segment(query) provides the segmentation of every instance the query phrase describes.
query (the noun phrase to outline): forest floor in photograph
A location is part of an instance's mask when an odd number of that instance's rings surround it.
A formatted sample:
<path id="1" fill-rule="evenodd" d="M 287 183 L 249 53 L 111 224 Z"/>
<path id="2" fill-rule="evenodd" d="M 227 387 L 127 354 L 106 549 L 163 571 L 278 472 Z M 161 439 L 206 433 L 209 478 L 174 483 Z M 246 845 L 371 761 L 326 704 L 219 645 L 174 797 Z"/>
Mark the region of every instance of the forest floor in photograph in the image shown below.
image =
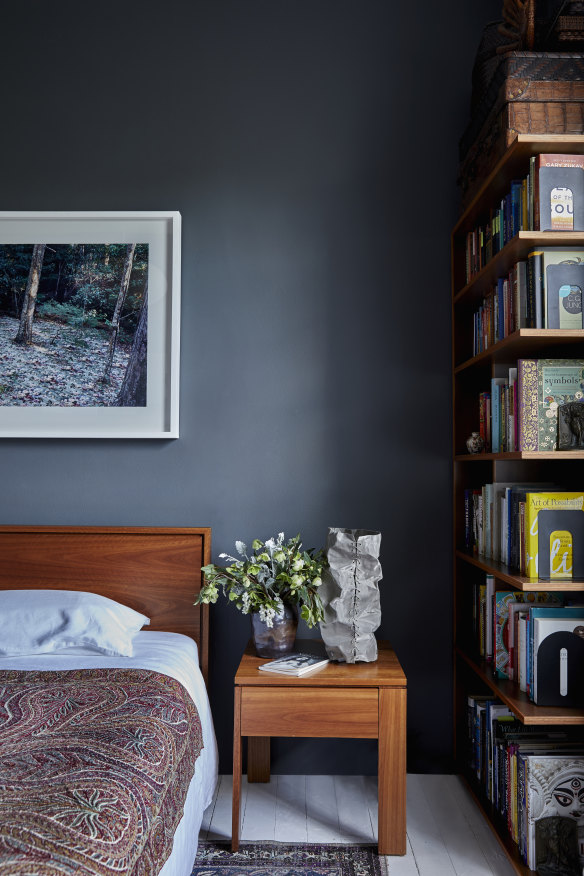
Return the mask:
<path id="1" fill-rule="evenodd" d="M 109 335 L 100 329 L 90 328 L 78 328 L 36 317 L 34 322 L 33 344 L 24 346 L 13 344 L 19 325 L 19 319 L 0 316 L 0 406 L 76 406 L 103 407 L 115 404 L 129 359 L 130 348 L 118 342 L 114 356 L 109 385 L 101 382 L 107 358 Z"/>

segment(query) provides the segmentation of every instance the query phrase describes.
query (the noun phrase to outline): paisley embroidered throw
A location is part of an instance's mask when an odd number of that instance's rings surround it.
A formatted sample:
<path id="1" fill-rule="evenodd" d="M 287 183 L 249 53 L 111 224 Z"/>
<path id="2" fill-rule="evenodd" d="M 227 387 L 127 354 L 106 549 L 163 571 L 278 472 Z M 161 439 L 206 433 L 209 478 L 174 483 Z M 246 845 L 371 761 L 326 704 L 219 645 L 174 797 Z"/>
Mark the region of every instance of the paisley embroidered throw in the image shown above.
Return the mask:
<path id="1" fill-rule="evenodd" d="M 149 669 L 99 669 L 56 671 L 0 671 L 0 876 L 155 876 L 172 850 L 172 837 L 183 812 L 184 803 L 197 758 L 203 746 L 200 720 L 193 700 L 178 681 Z"/>

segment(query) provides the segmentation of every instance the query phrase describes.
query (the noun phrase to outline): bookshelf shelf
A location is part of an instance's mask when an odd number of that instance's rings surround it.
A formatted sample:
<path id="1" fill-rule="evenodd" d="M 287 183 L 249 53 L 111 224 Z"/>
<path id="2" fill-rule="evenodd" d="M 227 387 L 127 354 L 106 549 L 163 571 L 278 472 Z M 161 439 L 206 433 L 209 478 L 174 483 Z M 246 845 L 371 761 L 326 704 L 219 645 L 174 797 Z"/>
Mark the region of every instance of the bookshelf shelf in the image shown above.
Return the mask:
<path id="1" fill-rule="evenodd" d="M 474 226 L 486 208 L 502 198 L 507 193 L 510 180 L 523 173 L 531 156 L 546 152 L 565 153 L 580 152 L 584 151 L 584 134 L 539 135 L 519 134 L 485 180 L 453 229 L 453 235 L 464 234 Z"/>
<path id="2" fill-rule="evenodd" d="M 521 231 L 511 240 L 474 276 L 472 280 L 457 292 L 454 297 L 454 305 L 463 302 L 476 303 L 485 296 L 496 282 L 497 278 L 507 273 L 517 261 L 526 258 L 530 250 L 537 246 L 552 246 L 565 247 L 584 246 L 584 232 L 567 232 L 563 233 L 553 232 Z"/>
<path id="3" fill-rule="evenodd" d="M 495 678 L 492 671 L 492 664 L 468 654 L 461 648 L 457 647 L 456 652 L 459 657 L 464 660 L 473 671 L 508 707 L 525 725 L 555 726 L 560 725 L 573 725 L 584 726 L 584 709 L 570 709 L 555 707 L 545 707 L 536 705 L 530 701 L 527 695 L 521 691 L 515 682 L 504 679 Z"/>
<path id="4" fill-rule="evenodd" d="M 456 454 L 455 458 L 455 462 L 499 461 L 528 460 L 551 460 L 559 462 L 571 462 L 584 459 L 584 451 L 513 451 L 515 452 L 496 453 L 484 453 L 476 454 L 464 453 Z"/>
<path id="5" fill-rule="evenodd" d="M 507 363 L 518 358 L 536 356 L 542 351 L 548 351 L 551 346 L 566 346 L 584 343 L 584 333 L 578 329 L 528 329 L 524 328 L 514 332 L 477 355 L 456 366 L 454 370 L 455 374 L 461 373 L 467 369 L 487 363 Z M 567 354 L 571 355 L 570 351 L 566 350 Z"/>
<path id="6" fill-rule="evenodd" d="M 516 574 L 505 565 L 490 559 L 470 554 L 462 550 L 456 550 L 456 557 L 494 576 L 499 580 L 522 592 L 535 592 L 544 590 L 551 592 L 584 592 L 584 580 L 570 580 L 554 582 L 528 578 Z"/>
<path id="7" fill-rule="evenodd" d="M 500 278 L 505 278 L 516 262 L 525 258 L 533 247 L 584 248 L 584 232 L 519 232 L 467 283 L 466 278 L 467 234 L 488 219 L 490 211 L 509 193 L 511 181 L 527 177 L 530 157 L 542 153 L 584 153 L 584 135 L 519 135 L 485 180 L 452 231 L 452 277 L 453 519 L 454 617 L 455 642 L 454 651 L 455 757 L 460 772 L 467 777 L 480 804 L 517 874 L 525 876 L 532 873 L 520 859 L 516 846 L 507 836 L 507 828 L 469 773 L 466 750 L 468 697 L 486 694 L 498 697 L 524 725 L 547 727 L 574 726 L 584 745 L 584 709 L 551 708 L 535 705 L 515 682 L 493 677 L 492 664 L 474 654 L 472 640 L 473 589 L 485 581 L 485 575 L 493 576 L 496 590 L 529 594 L 541 591 L 578 595 L 584 593 L 584 580 L 544 581 L 527 578 L 508 566 L 459 548 L 465 543 L 465 492 L 492 483 L 529 483 L 566 484 L 565 490 L 584 490 L 584 451 L 527 451 L 469 454 L 464 443 L 470 432 L 479 430 L 479 393 L 489 389 L 492 378 L 506 377 L 519 359 L 570 358 L 584 359 L 584 330 L 526 329 L 515 331 L 477 355 L 473 355 L 473 315 Z"/>

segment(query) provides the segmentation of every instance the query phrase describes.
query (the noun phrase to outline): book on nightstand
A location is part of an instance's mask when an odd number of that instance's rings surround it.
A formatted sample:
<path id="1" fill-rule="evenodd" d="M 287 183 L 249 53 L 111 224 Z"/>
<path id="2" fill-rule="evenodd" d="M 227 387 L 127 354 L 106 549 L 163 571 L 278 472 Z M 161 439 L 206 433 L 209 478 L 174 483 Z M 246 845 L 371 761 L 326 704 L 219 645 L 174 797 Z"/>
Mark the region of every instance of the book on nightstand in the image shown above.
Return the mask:
<path id="1" fill-rule="evenodd" d="M 329 658 L 324 658 L 307 653 L 299 652 L 295 652 L 275 659 L 258 667 L 260 670 L 294 676 L 300 676 L 324 666 L 329 662 Z"/>

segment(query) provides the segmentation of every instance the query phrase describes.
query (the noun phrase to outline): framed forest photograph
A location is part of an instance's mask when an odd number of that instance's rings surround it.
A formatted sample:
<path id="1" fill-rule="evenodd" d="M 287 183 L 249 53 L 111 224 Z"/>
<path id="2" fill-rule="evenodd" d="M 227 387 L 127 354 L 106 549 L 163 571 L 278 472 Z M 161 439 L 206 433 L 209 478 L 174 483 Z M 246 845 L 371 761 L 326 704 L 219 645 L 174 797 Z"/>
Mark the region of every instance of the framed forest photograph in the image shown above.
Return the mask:
<path id="1" fill-rule="evenodd" d="M 153 438 L 178 438 L 180 295 L 180 213 L 179 212 L 0 212 L 0 437 Z"/>

